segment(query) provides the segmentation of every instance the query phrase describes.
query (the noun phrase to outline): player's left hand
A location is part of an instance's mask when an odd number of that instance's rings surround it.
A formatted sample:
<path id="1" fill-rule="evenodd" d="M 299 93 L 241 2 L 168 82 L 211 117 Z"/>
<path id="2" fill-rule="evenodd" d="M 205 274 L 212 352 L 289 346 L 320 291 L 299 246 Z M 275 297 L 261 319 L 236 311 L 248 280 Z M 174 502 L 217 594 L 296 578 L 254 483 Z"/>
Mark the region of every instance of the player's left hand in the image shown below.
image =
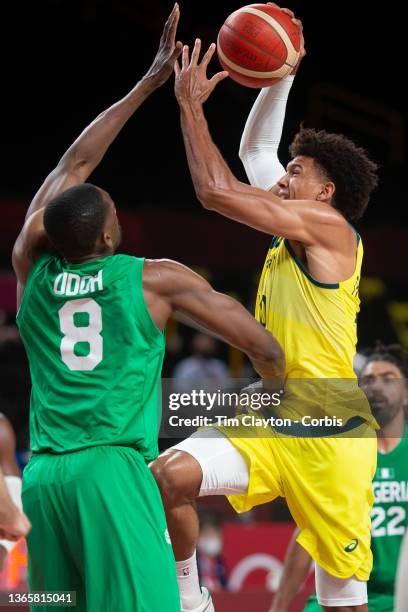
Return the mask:
<path id="1" fill-rule="evenodd" d="M 182 50 L 182 42 L 175 42 L 178 23 L 180 15 L 179 5 L 176 2 L 172 11 L 165 24 L 161 38 L 158 51 L 152 65 L 145 76 L 155 87 L 159 87 L 166 82 L 173 72 L 175 62 L 179 56 Z"/>
<path id="2" fill-rule="evenodd" d="M 216 45 L 212 43 L 200 62 L 202 63 L 198 63 L 201 47 L 201 43 L 200 39 L 196 39 L 193 51 L 191 57 L 191 62 L 189 59 L 189 50 L 188 46 L 183 46 L 182 59 L 182 64 L 181 69 L 177 60 L 174 66 L 176 75 L 175 84 L 175 94 L 179 103 L 186 102 L 203 104 L 208 98 L 218 83 L 228 76 L 228 72 L 224 71 L 218 72 L 210 79 L 207 78 L 207 67 L 216 49 Z"/>

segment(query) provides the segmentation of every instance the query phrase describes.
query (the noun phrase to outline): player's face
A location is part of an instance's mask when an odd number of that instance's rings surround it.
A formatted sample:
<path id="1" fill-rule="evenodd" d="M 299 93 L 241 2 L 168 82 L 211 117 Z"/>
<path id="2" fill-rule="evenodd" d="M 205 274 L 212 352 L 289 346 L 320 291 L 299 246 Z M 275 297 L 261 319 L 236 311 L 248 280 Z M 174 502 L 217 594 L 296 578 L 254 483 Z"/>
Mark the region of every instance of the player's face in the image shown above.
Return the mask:
<path id="1" fill-rule="evenodd" d="M 388 424 L 403 408 L 406 402 L 407 396 L 406 382 L 400 370 L 395 364 L 385 361 L 374 361 L 369 363 L 363 370 L 360 379 L 360 385 L 364 391 L 369 401 L 374 416 L 381 427 Z"/>
<path id="2" fill-rule="evenodd" d="M 286 174 L 279 180 L 277 184 L 279 188 L 278 196 L 283 199 L 310 200 L 318 200 L 325 199 L 321 196 L 325 194 L 325 183 L 322 176 L 311 157 L 301 156 L 297 156 L 288 164 Z"/>

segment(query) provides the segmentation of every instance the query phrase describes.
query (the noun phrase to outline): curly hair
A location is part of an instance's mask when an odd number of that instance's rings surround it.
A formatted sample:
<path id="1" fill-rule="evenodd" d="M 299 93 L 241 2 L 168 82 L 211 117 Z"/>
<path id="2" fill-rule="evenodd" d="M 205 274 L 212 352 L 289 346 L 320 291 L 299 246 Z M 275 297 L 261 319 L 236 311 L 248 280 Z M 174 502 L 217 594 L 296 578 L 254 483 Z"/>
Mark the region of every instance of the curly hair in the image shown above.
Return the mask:
<path id="1" fill-rule="evenodd" d="M 396 344 L 385 345 L 378 341 L 377 341 L 376 345 L 361 352 L 361 353 L 366 359 L 365 368 L 370 362 L 377 361 L 386 361 L 393 364 L 398 368 L 405 379 L 408 380 L 408 353 L 400 344 L 394 343 Z"/>
<path id="2" fill-rule="evenodd" d="M 368 204 L 370 195 L 378 184 L 377 164 L 370 160 L 366 151 L 362 148 L 356 146 L 351 140 L 340 134 L 329 133 L 324 130 L 309 129 L 302 126 L 288 149 L 292 158 L 302 155 L 313 158 L 314 162 L 327 179 L 335 184 L 335 193 L 331 203 L 349 221 L 358 220 L 363 214 Z"/>

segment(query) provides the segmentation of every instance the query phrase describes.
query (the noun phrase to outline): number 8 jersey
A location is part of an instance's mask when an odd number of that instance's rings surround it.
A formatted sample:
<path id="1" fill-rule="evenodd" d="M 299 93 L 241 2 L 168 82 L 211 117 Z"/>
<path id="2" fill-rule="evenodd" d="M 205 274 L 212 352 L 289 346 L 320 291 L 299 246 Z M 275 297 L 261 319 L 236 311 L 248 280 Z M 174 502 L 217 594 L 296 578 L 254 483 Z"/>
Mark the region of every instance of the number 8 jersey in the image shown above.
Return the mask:
<path id="1" fill-rule="evenodd" d="M 154 324 L 145 305 L 142 286 L 143 259 L 122 255 L 114 255 L 77 264 L 69 263 L 57 256 L 43 255 L 33 264 L 16 320 L 29 358 L 32 387 L 30 409 L 30 436 L 31 448 L 34 453 L 45 452 L 62 453 L 98 445 L 119 445 L 132 446 L 141 452 L 148 461 L 157 456 L 157 441 L 161 411 L 160 377 L 165 347 L 164 334 Z"/>

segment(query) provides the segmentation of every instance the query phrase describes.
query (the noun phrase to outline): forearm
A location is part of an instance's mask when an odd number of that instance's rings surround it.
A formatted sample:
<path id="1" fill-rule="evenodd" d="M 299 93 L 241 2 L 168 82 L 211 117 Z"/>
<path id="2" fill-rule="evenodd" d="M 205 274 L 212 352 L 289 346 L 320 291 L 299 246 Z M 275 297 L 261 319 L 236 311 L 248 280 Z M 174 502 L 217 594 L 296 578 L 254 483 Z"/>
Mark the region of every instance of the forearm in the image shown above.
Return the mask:
<path id="1" fill-rule="evenodd" d="M 265 194 L 265 191 L 237 180 L 230 170 L 218 149 L 212 140 L 201 105 L 186 104 L 181 103 L 181 124 L 189 168 L 197 196 L 204 208 L 215 211 L 229 218 L 270 234 L 277 232 L 271 231 L 274 227 L 274 221 L 280 212 L 274 209 L 274 205 L 282 206 L 280 200 L 272 193 Z"/>
<path id="2" fill-rule="evenodd" d="M 13 510 L 13 503 L 10 496 L 7 486 L 4 479 L 3 472 L 0 467 L 0 525 L 7 522 L 9 519 L 10 512 L 11 514 Z"/>
<path id="3" fill-rule="evenodd" d="M 66 152 L 61 161 L 68 159 L 76 165 L 87 165 L 90 173 L 96 167 L 103 157 L 109 147 L 129 119 L 147 98 L 156 88 L 151 79 L 143 78 L 136 85 L 126 96 L 98 115 L 94 121 L 85 129 Z"/>
<path id="4" fill-rule="evenodd" d="M 298 544 L 296 538 L 300 531 L 296 530 L 289 545 L 285 559 L 284 569 L 279 586 L 278 590 L 275 596 L 272 608 L 273 612 L 282 612 L 287 610 L 294 596 L 298 593 L 306 578 L 310 570 L 312 561 L 310 556 L 303 547 Z"/>
<path id="5" fill-rule="evenodd" d="M 142 79 L 126 96 L 97 116 L 95 120 L 85 129 L 64 154 L 57 166 L 45 181 L 31 203 L 26 215 L 26 219 L 41 208 L 58 193 L 72 186 L 86 181 L 88 177 L 101 161 L 110 145 L 129 119 L 145 100 L 157 87 L 151 79 Z"/>
<path id="6" fill-rule="evenodd" d="M 262 89 L 254 103 L 246 123 L 241 140 L 239 154 L 245 168 L 250 183 L 268 191 L 285 173 L 284 169 L 278 158 L 278 150 L 281 138 L 285 116 L 287 100 L 295 76 L 289 75 L 271 87 Z"/>
<path id="7" fill-rule="evenodd" d="M 181 125 L 188 163 L 195 190 L 198 197 L 210 190 L 223 189 L 230 189 L 234 184 L 239 183 L 230 170 L 211 137 L 201 104 L 184 102 L 180 106 L 180 113 Z"/>

